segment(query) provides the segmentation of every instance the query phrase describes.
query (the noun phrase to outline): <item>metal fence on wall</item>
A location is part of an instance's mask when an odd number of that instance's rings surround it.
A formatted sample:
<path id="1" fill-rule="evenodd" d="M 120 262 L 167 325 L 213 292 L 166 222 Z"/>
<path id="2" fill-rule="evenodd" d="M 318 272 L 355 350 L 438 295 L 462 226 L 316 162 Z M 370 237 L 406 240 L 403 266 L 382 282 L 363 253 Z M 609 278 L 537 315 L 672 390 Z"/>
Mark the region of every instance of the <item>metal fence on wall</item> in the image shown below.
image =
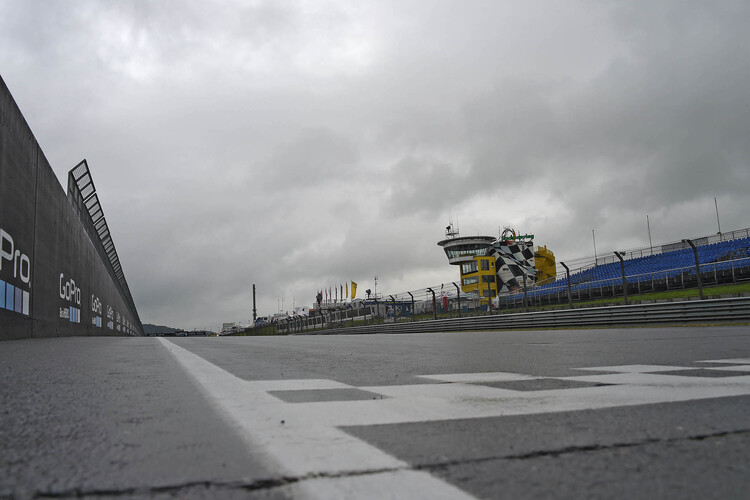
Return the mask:
<path id="1" fill-rule="evenodd" d="M 85 228 L 113 281 L 118 286 L 118 290 L 129 309 L 130 313 L 134 319 L 134 328 L 142 329 L 142 324 L 128 284 L 107 222 L 86 160 L 84 159 L 69 171 L 68 182 L 68 195 L 74 207 L 78 210 Z"/>
<path id="2" fill-rule="evenodd" d="M 646 247 L 639 247 L 623 250 L 620 252 L 626 260 L 657 255 L 668 252 L 690 248 L 686 240 L 680 240 Z M 690 238 L 696 246 L 700 247 L 717 243 L 745 238 L 750 238 L 750 228 L 746 228 L 732 231 L 701 236 Z M 618 260 L 613 252 L 604 252 L 595 256 L 591 255 L 565 261 L 577 270 L 585 269 L 590 267 L 616 263 Z"/>

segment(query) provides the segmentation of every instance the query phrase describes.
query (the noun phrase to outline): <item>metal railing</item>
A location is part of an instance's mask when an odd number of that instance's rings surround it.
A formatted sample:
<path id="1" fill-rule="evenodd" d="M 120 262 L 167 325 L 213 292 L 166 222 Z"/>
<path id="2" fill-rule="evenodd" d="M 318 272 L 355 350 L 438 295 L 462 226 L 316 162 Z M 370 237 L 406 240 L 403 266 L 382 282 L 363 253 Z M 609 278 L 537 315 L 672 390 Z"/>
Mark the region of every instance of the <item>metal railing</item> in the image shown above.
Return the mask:
<path id="1" fill-rule="evenodd" d="M 372 328 L 377 325 L 377 332 L 412 331 L 410 327 L 399 326 L 408 323 L 414 324 L 413 331 L 420 331 L 442 325 L 436 322 L 465 318 L 470 318 L 482 322 L 483 318 L 506 317 L 511 313 L 531 307 L 558 306 L 567 307 L 570 302 L 577 303 L 602 299 L 622 298 L 626 289 L 631 301 L 640 301 L 639 294 L 693 288 L 697 286 L 695 266 L 689 266 L 656 272 L 626 276 L 626 288 L 623 288 L 622 278 L 608 278 L 604 280 L 577 283 L 571 287 L 571 296 L 569 301 L 567 286 L 549 287 L 529 287 L 525 294 L 521 292 L 501 295 L 492 304 L 476 295 L 462 294 L 458 282 L 416 290 L 344 303 L 331 304 L 319 315 L 311 318 L 299 315 L 276 323 L 274 334 L 306 333 L 336 329 L 335 333 L 356 332 L 351 328 Z M 709 286 L 750 281 L 750 257 L 730 261 L 714 262 L 700 265 L 703 284 Z M 588 324 L 579 318 L 589 317 L 576 311 L 573 315 L 576 319 L 570 325 L 583 325 Z M 593 317 L 603 308 L 597 307 Z M 424 322 L 433 325 L 432 327 L 419 324 Z M 489 319 L 491 325 L 499 320 Z M 535 314 L 542 314 L 553 311 L 543 311 Z"/>
<path id="2" fill-rule="evenodd" d="M 691 288 L 690 284 L 695 282 L 696 266 L 692 265 L 636 274 L 626 274 L 626 282 L 638 285 L 638 294 L 648 290 L 657 291 L 651 283 L 662 281 L 662 289 L 667 290 L 679 288 Z M 737 283 L 750 280 L 750 257 L 745 257 L 730 260 L 700 264 L 700 272 L 706 284 Z M 621 276 L 595 280 L 584 280 L 574 281 L 575 276 L 571 276 L 571 288 L 575 291 L 601 288 L 622 285 L 622 280 Z M 567 289 L 566 278 L 562 277 L 553 283 L 538 287 L 532 287 L 527 291 L 527 295 L 553 294 Z"/>
<path id="3" fill-rule="evenodd" d="M 143 332 L 143 328 L 113 241 L 88 165 L 85 158 L 69 171 L 68 178 L 68 196 L 74 207 L 80 212 L 82 222 L 104 265 L 110 274 L 130 312 L 137 323 L 136 327 L 141 335 Z"/>
<path id="4" fill-rule="evenodd" d="M 684 240 L 680 240 L 647 247 L 637 247 L 624 250 L 621 252 L 626 260 L 656 255 L 677 250 L 687 249 L 690 246 Z M 699 247 L 712 244 L 744 238 L 750 237 L 750 228 L 745 228 L 726 232 L 689 238 Z M 593 266 L 610 264 L 618 261 L 613 251 L 608 251 L 599 253 L 596 257 L 592 255 L 566 260 L 570 265 L 578 270 Z"/>
<path id="5" fill-rule="evenodd" d="M 385 325 L 379 331 L 386 331 L 390 325 L 451 318 L 482 317 L 515 312 L 520 308 L 528 312 L 528 308 L 561 306 L 572 307 L 577 302 L 607 300 L 629 297 L 631 301 L 641 301 L 640 294 L 699 287 L 695 265 L 627 275 L 624 283 L 621 275 L 595 280 L 586 276 L 587 266 L 571 270 L 571 285 L 569 289 L 565 274 L 560 274 L 555 282 L 494 296 L 489 284 L 479 282 L 479 290 L 472 293 L 463 292 L 459 281 L 399 293 L 371 295 L 363 299 L 329 302 L 324 304 L 319 314 L 313 317 L 295 316 L 278 321 L 274 326 L 274 333 L 299 333 L 333 329 L 346 329 L 370 326 L 374 323 Z M 699 264 L 702 285 L 709 286 L 750 281 L 750 257 L 733 255 L 729 259 Z M 750 230 L 742 230 L 699 238 L 700 243 L 706 244 L 748 237 Z M 635 259 L 641 256 L 631 251 L 628 256 Z M 486 298 L 488 293 L 494 297 L 491 302 Z M 251 328 L 244 333 L 253 334 Z M 670 244 L 659 247 L 666 249 Z M 688 243 L 680 243 L 688 248 Z"/>
<path id="6" fill-rule="evenodd" d="M 598 327 L 711 323 L 734 323 L 750 321 L 750 297 L 724 299 L 698 300 L 675 302 L 574 309 L 564 309 L 536 312 L 478 316 L 465 318 L 450 318 L 426 321 L 334 328 L 313 332 L 315 334 L 357 334 L 450 332 L 469 331 L 585 327 Z M 281 327 L 279 333 L 286 331 Z M 303 331 L 296 333 L 308 333 Z"/>

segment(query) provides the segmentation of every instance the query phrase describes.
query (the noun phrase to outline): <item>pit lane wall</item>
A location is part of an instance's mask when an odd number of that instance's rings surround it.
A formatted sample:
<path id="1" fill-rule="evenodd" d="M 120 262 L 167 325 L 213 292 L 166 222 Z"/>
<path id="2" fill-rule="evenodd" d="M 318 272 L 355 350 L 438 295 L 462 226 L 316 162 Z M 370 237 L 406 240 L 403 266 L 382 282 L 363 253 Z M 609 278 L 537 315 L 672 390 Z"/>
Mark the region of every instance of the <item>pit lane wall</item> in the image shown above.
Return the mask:
<path id="1" fill-rule="evenodd" d="M 109 262 L 102 258 L 101 241 L 92 238 L 85 225 L 84 216 L 63 189 L 4 81 L 0 77 L 0 340 L 38 337 L 112 335 L 143 335 L 143 328 L 133 301 L 117 279 Z"/>

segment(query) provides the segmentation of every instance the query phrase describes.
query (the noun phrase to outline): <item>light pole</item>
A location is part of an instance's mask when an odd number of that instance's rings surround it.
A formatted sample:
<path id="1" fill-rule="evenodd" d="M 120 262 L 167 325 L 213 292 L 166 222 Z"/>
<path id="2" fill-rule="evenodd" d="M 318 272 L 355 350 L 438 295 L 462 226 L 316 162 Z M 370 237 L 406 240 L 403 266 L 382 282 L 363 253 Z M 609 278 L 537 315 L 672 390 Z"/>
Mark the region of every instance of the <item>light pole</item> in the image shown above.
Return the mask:
<path id="1" fill-rule="evenodd" d="M 720 223 L 718 208 L 717 200 L 716 197 L 714 198 L 715 204 L 716 214 L 717 218 L 718 232 L 719 235 L 721 240 L 723 240 L 722 235 Z"/>
<path id="2" fill-rule="evenodd" d="M 595 237 L 595 231 L 596 230 L 592 229 L 592 235 L 593 243 L 595 258 L 595 266 L 598 264 L 598 260 L 597 255 Z"/>

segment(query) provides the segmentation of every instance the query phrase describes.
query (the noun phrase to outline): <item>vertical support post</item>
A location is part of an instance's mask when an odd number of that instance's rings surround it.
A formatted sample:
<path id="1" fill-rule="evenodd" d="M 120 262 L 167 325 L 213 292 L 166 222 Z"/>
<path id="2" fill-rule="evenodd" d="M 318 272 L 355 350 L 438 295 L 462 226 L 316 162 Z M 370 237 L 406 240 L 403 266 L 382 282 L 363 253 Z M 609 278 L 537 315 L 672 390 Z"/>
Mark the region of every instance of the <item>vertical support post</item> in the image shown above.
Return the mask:
<path id="1" fill-rule="evenodd" d="M 626 306 L 628 302 L 627 289 L 627 284 L 624 265 L 623 254 L 617 251 L 614 252 L 618 258 L 620 262 L 621 271 L 622 277 L 622 283 L 624 298 L 624 303 Z"/>
<path id="2" fill-rule="evenodd" d="M 572 308 L 572 297 L 571 293 L 570 274 L 568 266 L 563 262 L 559 263 L 564 267 L 566 271 L 567 287 L 567 292 L 569 308 L 573 309 Z"/>
<path id="3" fill-rule="evenodd" d="M 694 254 L 697 280 L 699 291 L 700 300 L 704 300 L 704 296 L 702 283 L 700 271 L 700 267 L 698 254 L 697 249 L 694 243 L 689 239 L 684 239 L 681 241 L 688 243 L 693 250 Z"/>
<path id="4" fill-rule="evenodd" d="M 253 310 L 253 324 L 254 326 L 257 320 L 256 297 L 256 286 L 254 283 L 252 286 Z"/>
<path id="5" fill-rule="evenodd" d="M 718 233 L 720 237 L 720 240 L 723 241 L 719 217 L 718 206 L 716 196 L 714 199 L 715 203 L 716 215 L 717 217 Z"/>
<path id="6" fill-rule="evenodd" d="M 389 295 L 390 299 L 391 297 L 392 305 L 392 309 L 394 317 L 394 323 L 397 322 L 396 317 L 396 302 L 394 297 L 392 296 L 394 295 Z"/>
<path id="7" fill-rule="evenodd" d="M 492 299 L 493 299 L 491 286 L 491 282 L 487 282 L 488 292 L 488 313 L 492 315 Z"/>
<path id="8" fill-rule="evenodd" d="M 595 258 L 595 266 L 598 265 L 598 260 L 596 248 L 595 237 L 595 231 L 596 230 L 592 229 L 592 235 L 593 243 Z"/>
<path id="9" fill-rule="evenodd" d="M 718 280 L 716 264 L 714 261 L 714 284 L 717 285 L 718 285 Z"/>
<path id="10" fill-rule="evenodd" d="M 455 281 L 453 284 L 457 291 L 458 312 L 458 316 L 460 319 L 461 315 L 461 309 L 460 292 L 460 288 Z"/>
<path id="11" fill-rule="evenodd" d="M 437 319 L 436 300 L 435 296 L 435 292 L 430 288 L 427 288 L 427 292 L 428 290 L 432 295 L 432 296 L 433 316 L 435 320 Z"/>
<path id="12" fill-rule="evenodd" d="M 407 292 L 409 295 L 411 299 L 411 307 L 412 321 L 416 321 L 415 314 L 415 303 L 413 294 L 411 292 Z"/>

